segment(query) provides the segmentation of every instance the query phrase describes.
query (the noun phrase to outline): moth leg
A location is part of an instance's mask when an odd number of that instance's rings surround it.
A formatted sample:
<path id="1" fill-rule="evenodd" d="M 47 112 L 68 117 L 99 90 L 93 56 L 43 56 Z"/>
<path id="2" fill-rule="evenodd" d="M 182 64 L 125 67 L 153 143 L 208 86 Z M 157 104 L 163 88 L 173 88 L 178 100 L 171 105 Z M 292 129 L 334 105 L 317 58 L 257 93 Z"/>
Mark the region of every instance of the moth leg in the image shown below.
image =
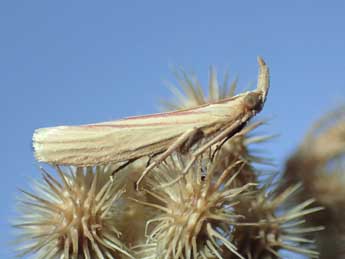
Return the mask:
<path id="1" fill-rule="evenodd" d="M 236 121 L 236 122 L 224 130 L 209 141 L 199 148 L 193 153 L 191 158 L 189 162 L 183 171 L 182 174 L 187 174 L 187 173 L 196 159 L 209 148 L 216 143 L 224 139 L 225 138 L 228 140 L 238 132 L 242 129 L 242 125 L 244 124 L 239 121 Z"/>
<path id="2" fill-rule="evenodd" d="M 151 161 L 157 156 L 163 153 L 165 151 L 161 152 L 149 155 L 148 162 L 147 160 L 146 167 L 148 167 L 151 163 Z"/>
<path id="3" fill-rule="evenodd" d="M 139 158 L 134 158 L 132 159 L 131 159 L 126 162 L 117 168 L 112 172 L 111 177 L 113 180 L 114 175 L 119 171 L 126 167 L 130 164 L 138 159 Z"/>
<path id="4" fill-rule="evenodd" d="M 149 164 L 143 172 L 140 177 L 137 181 L 135 185 L 136 190 L 139 190 L 139 185 L 145 176 L 155 167 L 163 161 L 175 151 L 184 146 L 187 141 L 187 145 L 190 145 L 189 140 L 192 139 L 195 141 L 195 136 L 200 134 L 201 129 L 197 128 L 193 128 L 189 130 L 188 130 L 180 136 L 171 144 L 169 148 L 157 157 L 153 162 Z"/>
<path id="5" fill-rule="evenodd" d="M 163 184 L 162 188 L 173 185 L 174 184 L 183 178 L 188 172 L 198 157 L 203 154 L 206 150 L 216 143 L 224 139 L 225 138 L 229 139 L 242 129 L 244 125 L 241 121 L 238 120 L 230 126 L 226 128 L 221 132 L 209 141 L 202 146 L 200 147 L 194 152 L 192 154 L 187 165 L 182 172 L 181 175 L 176 178 L 172 181 L 167 184 Z"/>
<path id="6" fill-rule="evenodd" d="M 204 135 L 203 131 L 197 128 L 195 128 L 192 130 L 192 134 L 184 141 L 181 144 L 178 148 L 180 153 L 185 154 L 189 151 L 191 147 L 201 139 L 205 136 Z"/>
<path id="7" fill-rule="evenodd" d="M 230 136 L 229 136 L 225 138 L 220 144 L 216 145 L 215 150 L 212 152 L 211 150 L 210 160 L 213 161 L 216 155 L 220 150 L 223 145 L 232 137 Z"/>

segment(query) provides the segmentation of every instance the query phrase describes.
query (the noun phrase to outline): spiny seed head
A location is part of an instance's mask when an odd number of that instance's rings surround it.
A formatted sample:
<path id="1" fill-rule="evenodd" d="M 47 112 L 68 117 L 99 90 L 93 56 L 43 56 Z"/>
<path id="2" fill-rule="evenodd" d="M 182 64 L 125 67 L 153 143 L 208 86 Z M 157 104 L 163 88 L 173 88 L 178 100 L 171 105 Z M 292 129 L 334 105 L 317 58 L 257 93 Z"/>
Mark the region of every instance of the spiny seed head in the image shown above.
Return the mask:
<path id="1" fill-rule="evenodd" d="M 302 182 L 303 186 L 303 193 L 296 197 L 295 202 L 297 204 L 307 198 L 315 198 L 317 204 L 321 205 L 325 208 L 322 212 L 308 216 L 308 223 L 316 225 L 321 225 L 325 226 L 326 230 L 316 234 L 316 239 L 321 258 L 343 258 L 343 253 L 338 251 L 344 251 L 344 245 L 341 241 L 345 235 L 345 224 L 344 220 L 345 214 L 345 193 L 344 189 L 345 177 L 344 179 L 345 165 L 345 105 L 327 113 L 323 116 L 311 127 L 297 151 L 290 157 L 286 164 L 283 180 L 280 185 L 280 189 L 297 182 Z"/>
<path id="2" fill-rule="evenodd" d="M 229 250 L 233 254 L 243 259 L 232 242 L 233 223 L 241 216 L 234 213 L 234 207 L 237 203 L 239 197 L 251 189 L 252 184 L 247 184 L 238 188 L 232 188 L 232 183 L 239 171 L 235 171 L 236 165 L 243 162 L 237 162 L 230 166 L 216 177 L 213 166 L 202 164 L 206 161 L 198 161 L 197 166 L 193 167 L 183 179 L 172 184 L 173 180 L 180 175 L 186 161 L 182 157 L 174 159 L 163 165 L 151 175 L 151 181 L 146 191 L 157 201 L 145 202 L 140 202 L 157 210 L 157 216 L 148 221 L 146 227 L 147 243 L 139 248 L 139 258 L 172 259 L 213 258 L 221 258 L 225 250 Z"/>
<path id="3" fill-rule="evenodd" d="M 129 247 L 146 242 L 145 241 L 145 227 L 147 220 L 151 219 L 155 215 L 156 211 L 151 208 L 139 203 L 134 200 L 138 199 L 145 202 L 149 201 L 153 198 L 146 193 L 135 189 L 135 183 L 139 178 L 141 174 L 145 169 L 144 163 L 140 161 L 139 162 L 129 166 L 122 170 L 124 172 L 118 172 L 116 175 L 123 173 L 125 174 L 124 189 L 125 187 L 126 191 L 120 198 L 116 204 L 117 212 L 117 216 L 115 220 L 116 225 L 118 230 L 122 233 L 121 240 Z M 147 178 L 145 177 L 142 182 L 145 183 Z"/>
<path id="4" fill-rule="evenodd" d="M 280 258 L 278 252 L 282 249 L 309 256 L 311 258 L 317 258 L 318 254 L 313 248 L 313 240 L 306 238 L 306 236 L 313 232 L 322 230 L 322 227 L 305 227 L 305 216 L 322 210 L 322 207 L 308 207 L 315 201 L 312 199 L 307 200 L 291 208 L 284 208 L 286 200 L 292 197 L 302 185 L 296 185 L 286 189 L 286 190 L 278 195 L 274 196 L 273 193 L 268 191 L 268 186 L 265 186 L 252 197 L 245 197 L 237 207 L 238 213 L 242 213 L 244 217 L 238 225 L 236 234 L 237 238 L 237 244 L 240 252 L 248 258 Z"/>
<path id="5" fill-rule="evenodd" d="M 269 135 L 265 136 L 265 135 L 260 136 L 255 133 L 253 133 L 256 129 L 264 124 L 264 121 L 259 121 L 251 124 L 246 127 L 232 137 L 226 142 L 222 146 L 218 152 L 218 156 L 219 158 L 215 164 L 216 168 L 216 171 L 221 172 L 234 162 L 232 161 L 241 160 L 248 162 L 244 164 L 240 175 L 236 179 L 234 183 L 238 185 L 235 186 L 240 186 L 247 183 L 253 182 L 257 182 L 258 172 L 255 172 L 254 167 L 253 169 L 254 164 L 258 164 L 272 166 L 273 164 L 271 160 L 262 156 L 263 150 L 253 150 L 252 145 L 256 144 L 260 144 L 269 140 L 275 136 Z"/>
<path id="6" fill-rule="evenodd" d="M 205 104 L 214 102 L 225 98 L 234 96 L 237 84 L 237 80 L 235 80 L 230 83 L 228 82 L 229 77 L 228 73 L 225 74 L 224 79 L 222 84 L 219 84 L 217 77 L 217 73 L 215 69 L 211 66 L 209 74 L 209 84 L 208 97 L 203 92 L 202 87 L 199 81 L 195 75 L 189 75 L 186 71 L 181 68 L 174 71 L 174 73 L 179 85 L 184 89 L 180 92 L 179 88 L 174 85 L 170 84 L 170 88 L 176 98 L 176 101 L 168 102 L 163 102 L 164 108 L 167 110 L 177 110 L 182 109 L 191 108 Z"/>
<path id="7" fill-rule="evenodd" d="M 19 232 L 18 242 L 20 255 L 31 254 L 36 254 L 36 258 L 97 258 L 111 258 L 116 256 L 120 253 L 130 256 L 118 238 L 120 234 L 113 223 L 116 216 L 116 210 L 114 205 L 123 192 L 118 181 L 111 181 L 109 177 L 112 170 L 104 166 L 93 168 L 77 168 L 64 172 L 57 166 L 57 170 L 61 180 L 56 179 L 42 168 L 43 182 L 35 182 L 34 186 L 36 193 L 22 191 L 24 196 L 19 207 L 21 214 L 15 225 Z"/>

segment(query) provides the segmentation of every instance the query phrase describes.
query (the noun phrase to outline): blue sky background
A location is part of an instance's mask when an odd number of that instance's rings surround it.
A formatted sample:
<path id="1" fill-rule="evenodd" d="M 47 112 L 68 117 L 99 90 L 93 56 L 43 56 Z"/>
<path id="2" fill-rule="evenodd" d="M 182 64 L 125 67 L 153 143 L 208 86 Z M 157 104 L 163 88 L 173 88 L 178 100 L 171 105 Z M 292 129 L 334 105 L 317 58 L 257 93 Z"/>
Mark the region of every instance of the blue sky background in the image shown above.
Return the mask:
<path id="1" fill-rule="evenodd" d="M 345 1 L 271 1 L 79 1 L 0 1 L 0 90 L 1 142 L 4 146 L 1 150 L 0 215 L 0 258 L 14 258 L 7 244 L 12 238 L 8 221 L 13 218 L 17 188 L 29 189 L 29 179 L 40 177 L 31 149 L 31 137 L 35 128 L 65 124 L 77 124 L 103 121 L 133 115 L 152 113 L 158 111 L 158 99 L 172 97 L 164 82 L 174 80 L 171 70 L 171 65 L 180 65 L 197 74 L 206 85 L 209 65 L 214 64 L 221 73 L 229 69 L 232 76 L 239 76 L 240 90 L 255 85 L 257 73 L 256 55 L 263 55 L 271 69 L 271 90 L 262 117 L 273 117 L 269 124 L 265 127 L 264 132 L 282 134 L 279 138 L 267 146 L 267 152 L 280 164 L 298 144 L 311 122 L 328 110 L 345 101 Z"/>

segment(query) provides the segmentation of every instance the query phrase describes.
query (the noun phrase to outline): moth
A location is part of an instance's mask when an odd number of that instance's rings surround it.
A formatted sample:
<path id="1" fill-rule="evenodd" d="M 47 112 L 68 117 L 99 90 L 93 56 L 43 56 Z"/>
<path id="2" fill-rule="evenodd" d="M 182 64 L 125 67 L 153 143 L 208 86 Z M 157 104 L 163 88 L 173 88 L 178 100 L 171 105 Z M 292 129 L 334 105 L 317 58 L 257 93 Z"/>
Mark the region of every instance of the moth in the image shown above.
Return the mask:
<path id="1" fill-rule="evenodd" d="M 99 123 L 76 126 L 62 126 L 36 129 L 33 135 L 33 145 L 35 157 L 39 161 L 56 165 L 91 166 L 103 164 L 122 162 L 126 165 L 137 159 L 144 157 L 155 157 L 145 169 L 137 182 L 137 187 L 145 175 L 175 151 L 186 152 L 196 143 L 205 140 L 198 148 L 192 151 L 191 158 L 182 173 L 186 173 L 198 157 L 206 150 L 217 143 L 231 137 L 242 129 L 249 120 L 263 108 L 269 88 L 269 69 L 262 58 L 258 57 L 259 70 L 256 89 L 228 98 L 194 108 L 142 116 L 130 117 L 124 119 Z"/>

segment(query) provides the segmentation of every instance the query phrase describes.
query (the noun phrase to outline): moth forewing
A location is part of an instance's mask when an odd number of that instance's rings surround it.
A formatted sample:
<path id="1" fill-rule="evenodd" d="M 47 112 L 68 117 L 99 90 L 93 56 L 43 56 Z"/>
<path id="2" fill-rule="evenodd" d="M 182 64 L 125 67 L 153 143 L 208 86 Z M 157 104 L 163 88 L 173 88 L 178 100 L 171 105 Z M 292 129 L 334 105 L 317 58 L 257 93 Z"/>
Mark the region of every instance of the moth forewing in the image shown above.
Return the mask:
<path id="1" fill-rule="evenodd" d="M 61 165 L 90 166 L 109 163 L 114 163 L 127 161 L 150 155 L 162 154 L 147 168 L 146 173 L 166 157 L 176 150 L 197 131 L 202 132 L 202 136 L 210 140 L 208 145 L 227 134 L 231 135 L 235 134 L 237 129 L 262 109 L 269 87 L 269 74 L 267 66 L 262 59 L 258 58 L 259 67 L 258 84 L 256 90 L 240 94 L 236 96 L 194 108 L 171 112 L 133 117 L 120 120 L 77 126 L 65 126 L 37 129 L 33 136 L 33 145 L 35 156 L 38 161 Z"/>
<path id="2" fill-rule="evenodd" d="M 33 139 L 36 158 L 41 161 L 57 164 L 66 165 L 86 166 L 106 163 L 123 161 L 164 151 L 173 141 L 177 137 L 191 128 L 204 128 L 212 124 L 219 122 L 220 118 L 213 116 L 209 113 L 196 111 L 182 114 L 174 114 L 159 116 L 142 118 L 138 117 L 104 123 L 78 126 L 64 126 L 52 128 L 45 128 L 36 130 Z"/>

